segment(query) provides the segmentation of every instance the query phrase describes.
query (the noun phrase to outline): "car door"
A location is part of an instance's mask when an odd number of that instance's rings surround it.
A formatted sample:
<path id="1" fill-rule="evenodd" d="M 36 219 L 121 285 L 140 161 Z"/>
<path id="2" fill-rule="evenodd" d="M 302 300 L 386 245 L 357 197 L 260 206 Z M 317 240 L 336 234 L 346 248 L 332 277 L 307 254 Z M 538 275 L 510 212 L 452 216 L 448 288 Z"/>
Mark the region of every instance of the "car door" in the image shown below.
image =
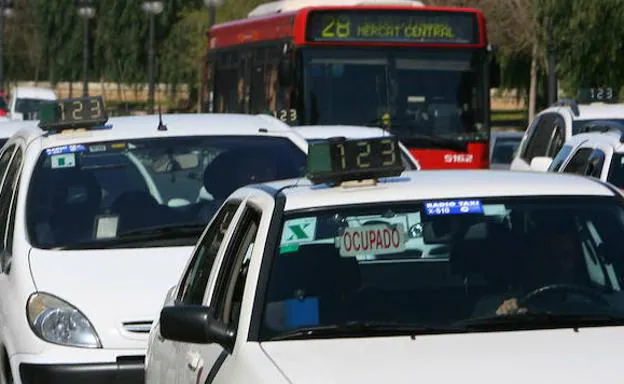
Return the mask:
<path id="1" fill-rule="evenodd" d="M 209 292 L 207 292 L 206 303 L 211 308 L 216 320 L 236 331 L 234 345 L 244 339 L 244 335 L 238 336 L 249 323 L 239 324 L 240 315 L 244 305 L 251 305 L 250 301 L 243 300 L 252 254 L 262 254 L 262 241 L 257 238 L 263 213 L 263 209 L 248 201 L 226 250 L 214 284 L 209 284 Z M 210 344 L 188 344 L 189 350 L 187 354 L 189 361 L 188 368 L 193 374 L 185 383 L 202 383 L 206 384 L 213 383 L 228 358 L 235 361 L 235 348 L 226 348 L 216 343 Z M 260 245 L 258 249 L 254 248 L 256 244 Z"/>
<path id="2" fill-rule="evenodd" d="M 233 228 L 232 223 L 238 217 L 241 201 L 237 199 L 232 199 L 223 204 L 200 239 L 187 266 L 184 271 L 181 279 L 174 292 L 175 298 L 173 305 L 188 304 L 202 305 L 204 301 L 204 294 L 212 268 L 219 255 L 223 253 L 226 244 L 224 240 L 231 236 Z M 148 354 L 146 360 L 148 368 L 146 372 L 146 381 L 152 383 L 161 383 L 165 384 L 174 383 L 180 380 L 180 374 L 186 374 L 187 359 L 178 352 L 185 347 L 174 341 L 166 340 L 161 336 L 158 322 L 152 332 Z"/>
<path id="3" fill-rule="evenodd" d="M 587 167 L 587 162 L 589 158 L 593 151 L 593 148 L 589 147 L 581 147 L 574 153 L 567 164 L 563 167 L 562 172 L 565 173 L 575 173 L 580 175 L 584 175 Z"/>

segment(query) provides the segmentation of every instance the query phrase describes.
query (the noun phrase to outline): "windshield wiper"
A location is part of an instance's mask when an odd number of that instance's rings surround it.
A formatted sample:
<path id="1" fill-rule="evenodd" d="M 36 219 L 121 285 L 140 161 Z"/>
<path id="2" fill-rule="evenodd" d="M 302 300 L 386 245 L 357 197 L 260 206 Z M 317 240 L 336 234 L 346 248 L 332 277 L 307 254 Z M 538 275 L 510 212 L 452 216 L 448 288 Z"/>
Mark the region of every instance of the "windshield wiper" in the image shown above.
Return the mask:
<path id="1" fill-rule="evenodd" d="M 408 147 L 420 144 L 428 144 L 430 145 L 453 150 L 460 152 L 467 152 L 468 148 L 467 143 L 461 141 L 456 139 L 432 136 L 420 134 L 408 134 L 404 136 L 400 135 L 398 136 L 401 142 Z"/>
<path id="2" fill-rule="evenodd" d="M 183 224 L 149 227 L 139 228 L 123 232 L 117 235 L 118 238 L 124 238 L 148 236 L 165 236 L 169 237 L 171 236 L 176 237 L 181 236 L 198 235 L 204 230 L 207 224 L 205 223 L 194 223 L 190 224 Z"/>
<path id="3" fill-rule="evenodd" d="M 565 327 L 575 328 L 597 326 L 601 326 L 624 325 L 624 315 L 602 314 L 564 314 L 542 313 L 527 313 L 523 314 L 499 315 L 467 319 L 455 323 L 456 326 L 463 327 L 469 330 L 481 330 L 488 331 L 503 330 L 530 329 L 546 327 L 556 328 Z"/>
<path id="4" fill-rule="evenodd" d="M 363 322 L 353 321 L 347 323 L 305 327 L 299 328 L 285 332 L 270 338 L 270 341 L 290 340 L 320 338 L 328 336 L 335 337 L 355 337 L 378 336 L 432 334 L 465 332 L 465 329 L 456 327 L 446 327 L 442 326 L 438 327 L 410 324 L 387 322 Z"/>
<path id="5" fill-rule="evenodd" d="M 52 248 L 54 250 L 69 250 L 98 249 L 112 247 L 151 241 L 179 239 L 191 239 L 198 238 L 204 230 L 206 224 L 193 224 L 171 225 L 155 227 L 140 228 L 129 231 L 123 232 L 115 237 L 96 239 L 86 241 Z"/>

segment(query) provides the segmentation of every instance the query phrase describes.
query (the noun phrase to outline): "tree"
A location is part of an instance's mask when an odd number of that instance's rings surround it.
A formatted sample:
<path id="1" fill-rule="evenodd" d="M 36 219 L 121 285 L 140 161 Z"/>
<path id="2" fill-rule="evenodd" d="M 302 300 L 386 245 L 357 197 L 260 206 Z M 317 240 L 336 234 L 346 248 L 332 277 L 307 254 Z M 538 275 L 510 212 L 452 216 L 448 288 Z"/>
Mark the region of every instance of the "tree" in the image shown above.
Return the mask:
<path id="1" fill-rule="evenodd" d="M 45 54 L 50 80 L 53 84 L 58 80 L 74 80 L 82 67 L 82 23 L 75 6 L 74 2 L 64 2 L 45 0 L 38 0 L 37 4 L 38 8 L 37 18 L 41 40 L 45 50 Z"/>
<path id="2" fill-rule="evenodd" d="M 186 8 L 179 15 L 179 20 L 173 27 L 162 45 L 160 53 L 161 63 L 161 75 L 163 80 L 176 84 L 187 83 L 195 96 L 201 92 L 203 81 L 204 67 L 208 43 L 207 35 L 208 29 L 208 13 L 205 8 L 193 9 Z M 216 18 L 217 23 L 243 18 L 255 7 L 263 2 L 262 0 L 230 0 L 217 9 Z"/>
<path id="3" fill-rule="evenodd" d="M 558 75 L 563 79 L 562 84 L 568 93 L 575 95 L 580 87 L 591 87 L 610 86 L 620 90 L 624 85 L 624 59 L 622 38 L 624 37 L 624 3 L 620 0 L 603 0 L 595 2 L 572 0 L 566 2 L 566 6 L 558 6 L 551 3 L 544 7 L 538 17 L 545 19 L 549 17 L 553 22 L 553 31 L 558 62 Z"/>

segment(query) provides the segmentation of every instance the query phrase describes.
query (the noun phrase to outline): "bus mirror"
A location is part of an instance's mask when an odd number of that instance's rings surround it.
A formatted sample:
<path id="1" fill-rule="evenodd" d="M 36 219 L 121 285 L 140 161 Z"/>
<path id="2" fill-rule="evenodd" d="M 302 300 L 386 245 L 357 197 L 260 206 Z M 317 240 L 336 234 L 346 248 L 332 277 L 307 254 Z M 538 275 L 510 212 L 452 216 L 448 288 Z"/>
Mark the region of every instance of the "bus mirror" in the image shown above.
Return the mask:
<path id="1" fill-rule="evenodd" d="M 500 85 L 500 66 L 495 56 L 491 54 L 489 62 L 489 77 L 490 83 L 489 85 L 490 89 L 494 88 L 498 88 Z"/>
<path id="2" fill-rule="evenodd" d="M 288 58 L 284 58 L 279 62 L 278 73 L 279 81 L 282 86 L 289 86 L 293 84 L 295 79 L 294 78 L 294 72 L 292 66 L 292 61 Z"/>

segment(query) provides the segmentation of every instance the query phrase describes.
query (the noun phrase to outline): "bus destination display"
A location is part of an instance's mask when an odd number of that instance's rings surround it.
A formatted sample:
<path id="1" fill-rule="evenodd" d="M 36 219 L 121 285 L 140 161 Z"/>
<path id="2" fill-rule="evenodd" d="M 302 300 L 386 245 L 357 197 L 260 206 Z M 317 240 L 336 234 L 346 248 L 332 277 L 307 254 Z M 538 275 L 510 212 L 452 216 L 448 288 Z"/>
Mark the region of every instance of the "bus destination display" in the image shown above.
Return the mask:
<path id="1" fill-rule="evenodd" d="M 423 43 L 468 44 L 479 44 L 479 34 L 475 14 L 463 12 L 407 11 L 383 11 L 378 10 L 336 11 L 312 11 L 308 17 L 306 37 L 308 41 L 316 42 L 343 41 L 363 41 Z"/>

